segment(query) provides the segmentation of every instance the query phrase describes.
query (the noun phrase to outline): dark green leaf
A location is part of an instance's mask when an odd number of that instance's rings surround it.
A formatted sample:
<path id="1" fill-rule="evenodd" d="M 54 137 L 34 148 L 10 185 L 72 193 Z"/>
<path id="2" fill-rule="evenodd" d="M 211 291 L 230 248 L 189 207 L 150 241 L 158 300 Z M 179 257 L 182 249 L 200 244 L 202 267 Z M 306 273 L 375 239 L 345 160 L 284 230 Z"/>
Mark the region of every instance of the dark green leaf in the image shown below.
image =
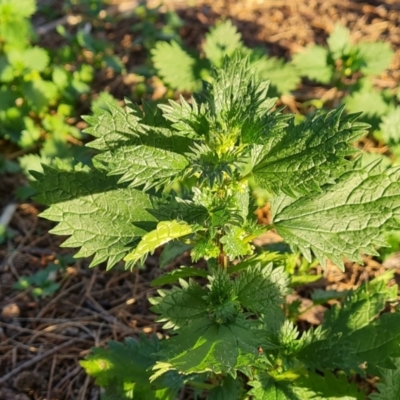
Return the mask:
<path id="1" fill-rule="evenodd" d="M 91 264 L 93 266 L 107 260 L 107 267 L 110 268 L 123 258 L 130 250 L 133 242 L 146 232 L 134 225 L 135 222 L 156 220 L 145 210 L 151 207 L 150 199 L 147 195 L 139 191 L 118 185 L 115 178 L 107 178 L 100 171 L 91 170 L 87 167 L 77 166 L 73 169 L 60 163 L 56 168 L 43 166 L 44 173 L 31 172 L 36 179 L 32 184 L 40 193 L 35 199 L 50 207 L 41 214 L 46 218 L 60 223 L 50 232 L 61 235 L 70 235 L 71 237 L 64 242 L 63 246 L 76 247 L 82 247 L 76 256 L 81 257 L 95 256 Z"/>
<path id="2" fill-rule="evenodd" d="M 363 169 L 355 164 L 354 169 L 342 175 L 335 184 L 325 187 L 325 191 L 295 200 L 285 196 L 281 196 L 273 200 L 273 222 L 279 233 L 294 249 L 298 248 L 305 256 L 307 260 L 311 262 L 311 250 L 324 267 L 328 258 L 340 267 L 344 267 L 342 257 L 362 263 L 359 253 L 377 254 L 375 245 L 385 246 L 381 233 L 383 228 L 393 228 L 397 226 L 394 218 L 400 218 L 400 171 L 397 167 L 383 171 L 379 164 L 373 163 Z"/>

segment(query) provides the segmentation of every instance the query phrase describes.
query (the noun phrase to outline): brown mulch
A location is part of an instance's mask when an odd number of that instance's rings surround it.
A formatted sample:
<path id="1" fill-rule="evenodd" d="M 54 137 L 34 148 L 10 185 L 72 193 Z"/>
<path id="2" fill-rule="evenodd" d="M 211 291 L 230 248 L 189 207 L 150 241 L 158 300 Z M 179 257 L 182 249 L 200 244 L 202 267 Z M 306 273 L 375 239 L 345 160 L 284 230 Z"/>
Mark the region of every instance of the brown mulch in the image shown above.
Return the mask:
<path id="1" fill-rule="evenodd" d="M 88 269 L 89 260 L 79 260 L 60 269 L 54 277 L 61 287 L 50 297 L 35 299 L 30 290 L 19 291 L 12 288 L 21 276 L 29 276 L 57 261 L 57 256 L 73 254 L 71 250 L 59 247 L 64 239 L 47 233 L 52 225 L 38 217 L 41 207 L 31 202 L 19 202 L 9 226 L 13 236 L 0 246 L 0 400 L 72 400 L 98 400 L 100 391 L 79 365 L 79 361 L 85 357 L 93 346 L 105 346 L 108 340 L 122 341 L 126 337 L 160 332 L 154 316 L 149 311 L 148 299 L 155 293 L 149 282 L 160 274 L 157 264 L 157 255 L 149 259 L 145 270 L 125 271 L 120 267 L 107 272 L 103 267 Z M 309 43 L 324 43 L 335 22 L 340 22 L 351 28 L 354 40 L 389 40 L 397 54 L 390 69 L 375 81 L 379 87 L 397 88 L 400 79 L 400 6 L 397 0 L 375 1 L 324 0 L 263 1 L 249 0 L 236 1 L 210 0 L 198 1 L 196 7 L 186 8 L 187 1 L 163 1 L 167 6 L 175 6 L 186 23 L 181 32 L 188 46 L 199 47 L 206 31 L 220 18 L 231 18 L 242 33 L 245 41 L 249 46 L 264 45 L 273 56 L 289 57 Z M 365 267 L 347 262 L 345 273 L 331 265 L 324 273 L 319 266 L 314 272 L 323 274 L 323 279 L 312 284 L 299 287 L 291 301 L 299 301 L 304 309 L 308 308 L 310 292 L 315 288 L 343 290 L 355 287 L 386 270 L 388 264 L 382 265 L 371 257 L 365 257 Z M 129 69 L 134 70 L 145 59 L 143 49 L 131 47 L 136 35 L 130 29 L 135 18 L 123 18 L 107 28 L 108 38 L 116 43 L 116 51 L 127 63 Z M 104 74 L 94 83 L 93 92 L 101 91 L 108 85 L 111 92 L 118 98 L 131 95 L 136 83 L 128 79 Z M 0 215 L 5 206 L 14 200 L 15 188 L 23 178 L 12 176 L 0 176 Z M 325 88 L 309 84 L 301 87 L 295 94 L 296 102 L 308 98 L 311 89 L 312 97 L 327 94 Z M 302 315 L 299 324 L 304 328 L 321 322 L 322 306 L 308 311 L 308 315 Z M 50 45 L 55 33 L 51 31 L 41 41 Z M 394 258 L 390 266 L 400 272 L 400 261 Z M 374 144 L 366 140 L 362 145 L 370 149 Z M 260 212 L 260 220 L 267 218 L 266 212 Z M 126 1 L 112 1 L 116 4 Z M 38 18 L 38 23 L 46 23 Z"/>

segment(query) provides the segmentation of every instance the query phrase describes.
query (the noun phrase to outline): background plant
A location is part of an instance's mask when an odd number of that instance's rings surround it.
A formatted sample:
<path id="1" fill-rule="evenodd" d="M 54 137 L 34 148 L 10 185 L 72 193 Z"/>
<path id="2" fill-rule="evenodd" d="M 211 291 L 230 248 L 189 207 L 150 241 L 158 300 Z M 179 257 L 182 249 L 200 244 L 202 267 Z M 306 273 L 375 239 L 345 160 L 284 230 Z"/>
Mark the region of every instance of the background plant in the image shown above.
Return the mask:
<path id="1" fill-rule="evenodd" d="M 92 167 L 59 163 L 54 166 L 43 166 L 44 173 L 33 172 L 39 201 L 49 206 L 42 216 L 59 223 L 51 232 L 71 236 L 63 245 L 80 248 L 77 257 L 93 256 L 92 267 L 106 260 L 108 269 L 125 259 L 127 269 L 142 264 L 147 255 L 166 243 L 161 257 L 171 259 L 191 248 L 191 260 L 207 259 L 207 267 L 182 267 L 162 276 L 153 285 L 166 286 L 150 301 L 167 335 L 163 339 L 142 337 L 121 343 L 110 342 L 108 350 L 97 348 L 82 364 L 105 390 L 104 399 L 175 399 L 182 385 L 192 386 L 197 394 L 206 392 L 209 399 L 349 398 L 361 399 L 366 397 L 349 378 L 368 374 L 383 377 L 380 393 L 394 389 L 390 374 L 396 373 L 400 334 L 399 312 L 382 313 L 388 302 L 395 304 L 398 286 L 389 283 L 394 274 L 389 272 L 345 295 L 343 303 L 326 312 L 323 326 L 300 333 L 281 308 L 290 285 L 290 278 L 285 271 L 285 258 L 273 252 L 254 254 L 253 237 L 274 228 L 294 250 L 299 250 L 310 263 L 313 253 L 323 267 L 328 259 L 343 268 L 343 257 L 362 263 L 360 253 L 377 254 L 375 246 L 385 245 L 382 235 L 384 229 L 398 227 L 400 197 L 399 168 L 385 168 L 378 161 L 363 166 L 352 143 L 366 133 L 367 125 L 356 121 L 357 115 L 344 115 L 342 108 L 326 113 L 321 111 L 296 125 L 293 116 L 274 109 L 275 101 L 267 96 L 268 85 L 237 55 L 218 70 L 202 95 L 155 108 L 143 103 L 143 109 L 126 100 L 126 108 L 99 109 L 85 120 L 91 125 L 86 131 L 96 139 L 87 145 L 97 150 Z M 262 189 L 268 190 L 273 219 L 268 226 L 257 225 L 249 183 L 251 176 Z"/>
<path id="2" fill-rule="evenodd" d="M 201 88 L 202 80 L 209 80 L 211 76 L 212 67 L 221 67 L 225 56 L 231 56 L 236 52 L 248 56 L 260 78 L 269 80 L 271 85 L 271 95 L 286 94 L 295 89 L 300 81 L 300 77 L 293 65 L 289 62 L 276 57 L 268 57 L 264 49 L 248 49 L 242 41 L 241 35 L 229 19 L 216 24 L 206 36 L 202 48 L 202 54 L 198 54 L 185 48 L 179 41 L 174 40 L 169 43 L 164 41 L 158 42 L 152 50 L 152 60 L 159 76 L 171 87 L 183 91 L 197 91 Z"/>
<path id="3" fill-rule="evenodd" d="M 55 157 L 66 159 L 73 157 L 88 162 L 87 151 L 81 146 L 85 135 L 75 125 L 77 117 L 76 110 L 81 103 L 82 95 L 89 95 L 96 68 L 111 67 L 120 73 L 124 72 L 123 64 L 113 55 L 112 47 L 108 41 L 93 38 L 88 24 L 78 28 L 76 34 L 70 33 L 60 25 L 58 32 L 63 35 L 67 43 L 56 49 L 45 49 L 37 44 L 38 38 L 29 20 L 36 10 L 36 1 L 26 0 L 23 8 L 18 0 L 0 0 L 0 7 L 0 85 L 0 138 L 17 146 L 15 153 L 20 165 L 24 171 L 40 168 L 40 162 L 46 163 Z M 5 171 L 12 172 L 18 169 L 9 159 L 0 161 Z"/>
<path id="4" fill-rule="evenodd" d="M 302 76 L 305 76 L 320 83 L 327 84 L 331 84 L 339 87 L 348 86 L 354 82 L 354 78 L 375 76 L 379 75 L 388 68 L 394 54 L 389 43 L 381 42 L 366 42 L 352 43 L 349 29 L 337 23 L 327 40 L 327 48 L 319 45 L 310 45 L 302 52 L 297 53 L 293 58 L 293 61 Z"/>

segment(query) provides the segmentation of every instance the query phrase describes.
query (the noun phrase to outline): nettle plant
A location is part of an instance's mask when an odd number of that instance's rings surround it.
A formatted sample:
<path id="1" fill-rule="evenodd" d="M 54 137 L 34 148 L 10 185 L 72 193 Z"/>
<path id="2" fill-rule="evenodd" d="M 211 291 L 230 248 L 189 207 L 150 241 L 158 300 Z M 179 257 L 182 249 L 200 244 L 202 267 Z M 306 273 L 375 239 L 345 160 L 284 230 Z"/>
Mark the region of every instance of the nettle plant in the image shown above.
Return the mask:
<path id="1" fill-rule="evenodd" d="M 248 58 L 260 80 L 268 79 L 270 83 L 270 94 L 277 95 L 288 94 L 295 89 L 300 82 L 301 78 L 294 65 L 280 58 L 267 56 L 264 49 L 251 49 L 246 47 L 242 41 L 242 37 L 240 33 L 230 20 L 218 22 L 206 35 L 202 47 L 201 55 L 187 49 L 176 40 L 170 42 L 159 41 L 152 50 L 152 61 L 157 72 L 164 82 L 173 89 L 190 92 L 199 90 L 202 86 L 202 80 L 210 80 L 212 68 L 221 68 L 225 57 L 239 53 Z"/>
<path id="2" fill-rule="evenodd" d="M 362 42 L 355 44 L 351 42 L 350 30 L 340 24 L 336 24 L 327 41 L 328 48 L 317 45 L 310 45 L 302 52 L 296 54 L 293 58 L 293 62 L 300 74 L 318 82 L 324 84 L 332 84 L 340 88 L 350 86 L 346 79 L 351 78 L 359 78 L 362 76 L 374 76 L 379 75 L 390 66 L 394 53 L 389 43 L 381 42 Z"/>
<path id="3" fill-rule="evenodd" d="M 94 256 L 91 267 L 106 261 L 108 269 L 125 259 L 127 269 L 142 265 L 148 255 L 164 244 L 161 258 L 165 264 L 189 249 L 194 266 L 177 268 L 160 276 L 151 284 L 162 287 L 150 301 L 165 331 L 165 336 L 131 338 L 122 343 L 110 341 L 108 349 L 96 348 L 81 364 L 104 390 L 102 399 L 176 399 L 185 390 L 192 391 L 192 398 L 225 399 L 364 399 L 366 394 L 357 388 L 356 376 L 378 375 L 382 380 L 372 399 L 386 399 L 391 390 L 399 390 L 400 358 L 400 314 L 393 305 L 390 312 L 382 313 L 388 302 L 396 302 L 398 286 L 389 284 L 394 274 L 390 271 L 346 294 L 343 302 L 326 311 L 322 325 L 302 332 L 287 317 L 282 306 L 290 289 L 290 278 L 284 271 L 284 257 L 276 253 L 257 253 L 251 239 L 274 228 L 293 249 L 300 250 L 310 262 L 313 253 L 324 267 L 328 259 L 343 269 L 343 257 L 362 263 L 360 253 L 376 254 L 375 246 L 385 245 L 381 235 L 383 229 L 397 226 L 400 210 L 400 168 L 384 168 L 376 162 L 363 167 L 352 143 L 366 133 L 367 125 L 356 121 L 357 115 L 343 115 L 343 109 L 319 113 L 296 125 L 293 116 L 274 109 L 274 100 L 267 96 L 268 84 L 257 79 L 246 60 L 235 57 L 214 73 L 212 83 L 205 83 L 205 91 L 188 102 L 184 99 L 154 108 L 145 103 L 142 108 L 127 101 L 126 108 L 111 105 L 108 111 L 99 109 L 85 120 L 91 125 L 86 131 L 96 139 L 87 145 L 97 150 L 92 166 L 43 165 L 44 173 L 33 172 L 39 201 L 49 206 L 42 216 L 58 223 L 52 233 L 71 236 L 63 245 L 80 248 L 77 257 Z M 269 192 L 272 218 L 268 226 L 257 225 L 249 183 L 251 179 Z M 195 262 L 204 257 L 207 267 L 196 267 Z"/>

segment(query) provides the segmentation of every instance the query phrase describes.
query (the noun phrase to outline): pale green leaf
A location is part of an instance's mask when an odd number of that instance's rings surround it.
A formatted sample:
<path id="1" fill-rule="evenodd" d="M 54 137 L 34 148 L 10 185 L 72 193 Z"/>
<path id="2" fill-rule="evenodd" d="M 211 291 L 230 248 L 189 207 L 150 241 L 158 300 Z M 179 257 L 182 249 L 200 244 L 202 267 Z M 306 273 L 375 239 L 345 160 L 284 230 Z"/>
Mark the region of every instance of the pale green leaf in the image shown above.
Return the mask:
<path id="1" fill-rule="evenodd" d="M 151 50 L 153 64 L 157 71 L 159 76 L 170 86 L 181 91 L 191 91 L 198 90 L 201 86 L 196 70 L 196 60 L 176 42 L 170 43 L 163 41 L 157 43 L 155 47 Z"/>
<path id="2" fill-rule="evenodd" d="M 115 178 L 107 178 L 99 171 L 91 170 L 87 167 L 77 166 L 73 169 L 60 164 L 56 168 L 43 166 L 44 174 L 31 172 L 37 180 L 31 184 L 41 193 L 35 199 L 50 207 L 42 213 L 43 217 L 59 223 L 51 232 L 60 235 L 71 235 L 62 245 L 66 247 L 82 247 L 76 255 L 78 257 L 88 257 L 94 254 L 95 256 L 91 264 L 93 266 L 107 260 L 107 267 L 110 268 L 123 258 L 132 249 L 132 243 L 147 232 L 133 224 L 137 222 L 143 222 L 156 220 L 145 210 L 151 207 L 151 202 L 145 193 L 118 185 Z"/>
<path id="3" fill-rule="evenodd" d="M 400 143 L 400 107 L 398 107 L 392 111 L 388 114 L 382 118 L 382 122 L 380 126 L 382 133 L 382 137 L 385 142 L 390 145 L 395 145 Z"/>
<path id="4" fill-rule="evenodd" d="M 362 86 L 361 90 L 355 92 L 349 96 L 348 96 L 343 100 L 346 104 L 346 108 L 348 111 L 353 113 L 362 112 L 362 117 L 371 123 L 375 123 L 375 121 L 387 113 L 392 109 L 385 100 L 381 92 L 372 88 L 367 82 L 366 84 Z"/>
<path id="5" fill-rule="evenodd" d="M 220 249 L 214 242 L 214 240 L 210 240 L 206 238 L 202 239 L 197 240 L 191 252 L 191 258 L 193 262 L 196 262 L 202 258 L 208 259 L 212 258 L 216 258 L 218 257 L 220 253 Z"/>
<path id="6" fill-rule="evenodd" d="M 271 81 L 270 82 L 271 87 L 276 89 L 277 94 L 287 94 L 294 90 L 301 81 L 300 75 L 296 67 L 292 64 L 282 59 L 274 57 L 263 57 L 252 64 L 257 72 L 259 77 L 263 80 Z"/>
<path id="7" fill-rule="evenodd" d="M 218 23 L 210 29 L 210 32 L 206 36 L 205 42 L 203 46 L 203 50 L 206 56 L 214 66 L 221 67 L 225 56 L 231 57 L 235 51 L 243 47 L 240 34 L 230 20 L 226 20 L 226 21 Z"/>
<path id="8" fill-rule="evenodd" d="M 153 253 L 155 249 L 163 244 L 175 239 L 191 234 L 193 231 L 193 227 L 185 222 L 174 220 L 172 221 L 160 221 L 156 229 L 144 235 L 135 249 L 125 257 L 125 261 L 131 261 L 135 263 L 141 260 L 149 253 Z"/>
<path id="9" fill-rule="evenodd" d="M 22 92 L 26 100 L 35 112 L 39 113 L 45 110 L 49 106 L 51 102 L 56 100 L 58 95 L 58 90 L 56 85 L 52 82 L 39 79 L 36 80 L 25 82 L 21 85 Z"/>
<path id="10" fill-rule="evenodd" d="M 278 232 L 288 243 L 294 249 L 299 249 L 311 263 L 311 250 L 323 266 L 326 266 L 326 257 L 340 267 L 343 267 L 343 257 L 362 263 L 359 253 L 376 254 L 375 245 L 382 246 L 386 245 L 381 235 L 384 228 L 396 227 L 395 218 L 400 218 L 400 171 L 397 167 L 382 172 L 380 166 L 375 163 L 365 168 L 361 168 L 354 164 L 353 170 L 343 174 L 335 184 L 326 187 L 324 192 L 302 197 L 296 200 L 283 196 L 275 198 L 272 203 L 273 213 L 273 222 Z"/>
<path id="11" fill-rule="evenodd" d="M 245 240 L 246 233 L 241 227 L 234 226 L 219 240 L 223 245 L 224 251 L 231 261 L 239 257 L 252 254 L 252 247 L 250 243 Z"/>
<path id="12" fill-rule="evenodd" d="M 293 56 L 293 62 L 296 68 L 301 75 L 307 77 L 312 80 L 322 83 L 329 83 L 333 76 L 333 67 L 328 64 L 328 50 L 320 46 L 315 45 L 307 47 L 303 52 L 298 53 Z"/>
<path id="13" fill-rule="evenodd" d="M 13 16 L 24 17 L 30 17 L 36 10 L 36 4 L 35 0 L 0 0 L 0 11 L 4 13 L 5 15 L 8 10 L 13 13 Z"/>
<path id="14" fill-rule="evenodd" d="M 371 400 L 397 400 L 400 392 L 400 358 L 396 358 L 392 360 L 396 368 L 394 369 L 385 369 L 382 373 L 382 380 L 376 385 L 379 392 L 377 393 L 370 394 L 368 398 Z"/>
<path id="15" fill-rule="evenodd" d="M 36 10 L 36 0 L 0 0 L 0 39 L 12 47 L 17 48 L 15 47 L 24 48 L 28 43 L 32 32 L 32 28 L 28 19 Z"/>
<path id="16" fill-rule="evenodd" d="M 357 44 L 356 48 L 358 51 L 358 56 L 361 57 L 365 64 L 361 67 L 361 71 L 366 75 L 378 75 L 385 71 L 385 70 L 389 68 L 392 58 L 393 60 L 394 53 L 389 42 L 365 42 Z"/>
<path id="17" fill-rule="evenodd" d="M 263 145 L 254 145 L 251 152 L 251 161 L 253 165 L 253 173 L 256 183 L 260 186 L 274 193 L 279 193 L 283 192 L 289 195 L 294 195 L 298 193 L 309 193 L 315 191 L 321 191 L 321 185 L 332 181 L 333 170 L 339 172 L 341 167 L 349 162 L 344 159 L 354 153 L 355 149 L 352 144 L 356 139 L 366 135 L 366 124 L 356 122 L 357 115 L 343 116 L 343 107 L 328 113 L 321 112 L 297 125 L 291 120 L 288 126 L 279 130 L 272 136 L 265 137 Z"/>
<path id="18" fill-rule="evenodd" d="M 34 71 L 43 72 L 46 68 L 50 62 L 50 58 L 46 50 L 39 47 L 32 47 L 25 50 L 22 54 L 22 58 L 26 69 Z"/>
<path id="19" fill-rule="evenodd" d="M 343 55 L 347 54 L 351 44 L 350 39 L 350 31 L 345 27 L 339 24 L 335 24 L 334 30 L 332 31 L 327 40 L 329 50 L 335 60 L 340 59 Z"/>
<path id="20" fill-rule="evenodd" d="M 28 71 L 34 71 L 43 72 L 49 64 L 50 59 L 48 54 L 46 50 L 42 48 L 38 47 L 32 47 L 21 51 L 12 51 L 8 52 L 7 56 L 10 63 L 14 68 L 19 69 L 24 69 Z"/>

